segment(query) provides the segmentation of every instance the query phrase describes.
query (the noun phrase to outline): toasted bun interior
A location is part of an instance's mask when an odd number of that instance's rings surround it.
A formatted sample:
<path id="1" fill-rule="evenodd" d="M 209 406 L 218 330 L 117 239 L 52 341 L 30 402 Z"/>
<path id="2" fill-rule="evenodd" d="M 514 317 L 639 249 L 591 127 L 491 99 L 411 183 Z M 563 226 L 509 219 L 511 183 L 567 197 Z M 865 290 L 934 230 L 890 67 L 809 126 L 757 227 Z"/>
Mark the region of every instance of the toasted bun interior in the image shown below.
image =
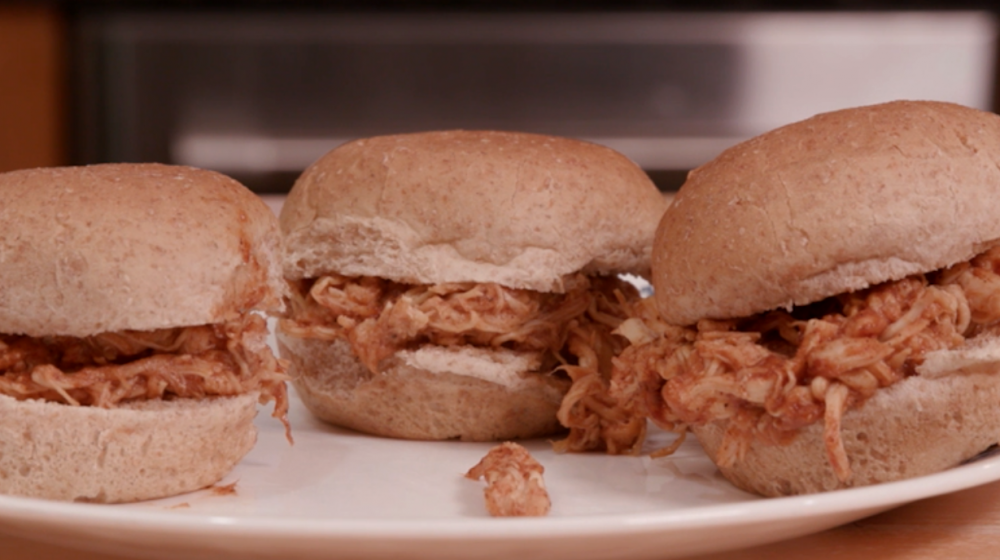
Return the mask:
<path id="1" fill-rule="evenodd" d="M 278 341 L 282 356 L 290 360 L 294 386 L 306 407 L 317 417 L 328 422 L 367 433 L 389 437 L 423 440 L 458 439 L 468 441 L 488 441 L 545 436 L 562 430 L 555 416 L 567 387 L 564 381 L 542 374 L 526 372 L 538 366 L 537 356 L 503 350 L 491 351 L 467 347 L 448 348 L 432 346 L 400 352 L 386 361 L 381 372 L 374 376 L 355 358 L 347 341 L 340 339 L 329 341 L 300 338 L 283 334 L 279 329 Z"/>
<path id="2" fill-rule="evenodd" d="M 580 271 L 598 273 L 623 272 L 647 273 L 655 225 L 668 203 L 643 171 L 621 154 L 597 145 L 569 139 L 518 133 L 471 131 L 446 131 L 369 138 L 344 144 L 318 160 L 297 181 L 282 209 L 280 221 L 286 240 L 285 275 L 292 279 L 313 277 L 331 270 L 347 276 L 376 276 L 406 283 L 494 282 L 510 287 L 559 292 L 563 276 Z"/>
<path id="3" fill-rule="evenodd" d="M 656 234 L 652 281 L 660 314 L 669 323 L 687 325 L 703 318 L 721 319 L 746 316 L 772 309 L 810 303 L 841 293 L 966 261 L 1000 240 L 1000 133 L 1000 116 L 948 103 L 901 101 L 822 114 L 772 131 L 727 150 L 711 162 L 693 171 L 660 223 Z"/>
<path id="4" fill-rule="evenodd" d="M 279 310 L 284 287 L 280 275 L 280 237 L 277 222 L 269 208 L 255 195 L 234 180 L 217 173 L 185 167 L 154 164 L 111 164 L 80 167 L 33 169 L 0 174 L 0 269 L 0 332 L 9 334 L 82 336 L 126 329 L 143 330 L 220 322 L 250 309 Z"/>
<path id="5" fill-rule="evenodd" d="M 236 465 L 256 442 L 256 430 L 252 422 L 256 413 L 257 394 L 232 397 L 143 401 L 112 409 L 81 407 L 38 401 L 19 401 L 0 394 L 0 493 L 56 500 L 113 503 L 152 499 L 200 489 L 218 481 Z"/>

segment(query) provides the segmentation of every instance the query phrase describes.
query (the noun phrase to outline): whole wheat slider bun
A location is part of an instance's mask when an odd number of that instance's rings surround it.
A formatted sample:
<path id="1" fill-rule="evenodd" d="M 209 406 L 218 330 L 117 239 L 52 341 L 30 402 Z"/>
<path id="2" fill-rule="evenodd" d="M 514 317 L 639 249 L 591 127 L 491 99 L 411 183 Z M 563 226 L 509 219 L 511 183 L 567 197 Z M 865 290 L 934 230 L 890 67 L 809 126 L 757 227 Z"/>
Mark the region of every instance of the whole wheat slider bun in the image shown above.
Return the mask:
<path id="1" fill-rule="evenodd" d="M 536 366 L 535 356 L 509 352 L 489 352 L 465 347 L 452 349 L 430 346 L 398 353 L 374 376 L 354 357 L 348 343 L 342 339 L 331 342 L 286 336 L 278 333 L 283 356 L 290 360 L 296 389 L 306 407 L 318 417 L 328 422 L 363 432 L 402 439 L 488 441 L 523 438 L 556 432 L 561 428 L 555 414 L 567 387 L 565 383 L 546 375 L 522 376 Z"/>
<path id="2" fill-rule="evenodd" d="M 645 173 L 626 157 L 606 147 L 570 139 L 529 134 L 486 131 L 444 131 L 368 138 L 344 144 L 319 159 L 300 176 L 282 209 L 280 221 L 286 242 L 285 276 L 292 279 L 312 277 L 332 270 L 348 276 L 375 276 L 412 284 L 455 282 L 491 282 L 539 291 L 560 291 L 563 276 L 581 271 L 589 273 L 647 272 L 655 227 L 667 204 Z"/>
<path id="3" fill-rule="evenodd" d="M 0 333 L 8 335 L 85 337 L 105 332 L 189 326 L 225 322 L 253 310 L 281 311 L 285 286 L 280 275 L 280 233 L 273 212 L 256 196 L 234 180 L 217 173 L 185 167 L 154 164 L 109 164 L 80 167 L 34 169 L 0 173 Z M 22 402 L 0 394 L 0 493 L 64 500 L 123 502 L 156 498 L 199 489 L 220 480 L 254 446 L 257 393 L 227 397 L 126 402 L 112 409 L 29 400 Z"/>
<path id="4" fill-rule="evenodd" d="M 281 211 L 280 221 L 286 244 L 285 276 L 298 280 L 333 272 L 347 276 L 374 276 L 408 284 L 487 282 L 544 292 L 562 292 L 565 276 L 576 273 L 609 274 L 621 272 L 648 273 L 653 231 L 667 203 L 645 173 L 623 155 L 604 147 L 570 139 L 529 134 L 486 131 L 443 131 L 367 138 L 342 145 L 315 162 L 297 181 Z M 304 403 L 317 416 L 332 423 L 379 435 L 417 439 L 494 440 L 548 435 L 561 428 L 555 417 L 568 382 L 530 373 L 538 369 L 538 355 L 462 347 L 444 349 L 429 345 L 401 352 L 384 363 L 376 376 L 357 363 L 346 343 L 298 339 L 278 329 L 281 355 L 291 361 L 293 382 Z"/>
<path id="5" fill-rule="evenodd" d="M 165 497 L 204 488 L 222 479 L 255 444 L 257 432 L 252 422 L 256 414 L 257 394 L 248 394 L 231 397 L 140 401 L 124 404 L 121 408 L 76 407 L 41 401 L 20 401 L 0 394 L 0 493 L 56 500 L 109 503 L 128 502 Z"/>
<path id="6" fill-rule="evenodd" d="M 942 102 L 900 101 L 821 114 L 764 134 L 726 150 L 714 160 L 692 171 L 658 226 L 652 276 L 658 310 L 665 321 L 683 326 L 704 318 L 720 319 L 748 316 L 766 310 L 808 304 L 835 294 L 938 269 L 969 259 L 1000 240 L 1000 115 Z"/>
<path id="7" fill-rule="evenodd" d="M 937 379 L 916 376 L 880 390 L 862 406 L 846 412 L 842 420 L 841 435 L 853 472 L 848 482 L 839 482 L 830 465 L 823 442 L 823 422 L 817 422 L 805 428 L 787 445 L 754 445 L 733 467 L 719 466 L 723 475 L 741 489 L 771 497 L 813 493 L 893 481 L 935 473 L 958 465 L 997 443 L 1000 436 L 1000 382 L 996 372 L 1000 365 L 995 362 L 991 373 L 953 374 Z M 691 428 L 709 457 L 718 457 L 726 427 L 725 421 Z"/>
<path id="8" fill-rule="evenodd" d="M 725 151 L 718 158 L 692 172 L 658 227 L 653 258 L 653 282 L 661 318 L 685 326 L 701 319 L 739 318 L 774 309 L 806 304 L 914 274 L 934 271 L 969 259 L 997 243 L 1000 232 L 1000 116 L 942 102 L 900 101 L 822 114 L 769 132 Z M 907 478 L 940 471 L 970 458 L 1000 440 L 1000 345 L 995 337 L 983 336 L 956 349 L 929 352 L 916 374 L 888 387 L 844 414 L 841 431 L 852 474 L 848 481 L 838 481 L 827 459 L 822 420 L 800 431 L 789 445 L 754 444 L 732 467 L 720 467 L 724 475 L 741 488 L 768 496 L 815 492 Z M 721 421 L 691 429 L 711 457 L 717 456 L 728 423 Z"/>
<path id="9" fill-rule="evenodd" d="M 91 166 L 31 169 L 0 174 L 0 189 L 4 202 L 0 209 L 0 334 L 88 336 L 96 333 L 129 329 L 140 330 L 214 323 L 251 309 L 280 309 L 282 293 L 280 239 L 272 212 L 259 198 L 233 179 L 207 170 L 156 164 L 108 164 Z"/>

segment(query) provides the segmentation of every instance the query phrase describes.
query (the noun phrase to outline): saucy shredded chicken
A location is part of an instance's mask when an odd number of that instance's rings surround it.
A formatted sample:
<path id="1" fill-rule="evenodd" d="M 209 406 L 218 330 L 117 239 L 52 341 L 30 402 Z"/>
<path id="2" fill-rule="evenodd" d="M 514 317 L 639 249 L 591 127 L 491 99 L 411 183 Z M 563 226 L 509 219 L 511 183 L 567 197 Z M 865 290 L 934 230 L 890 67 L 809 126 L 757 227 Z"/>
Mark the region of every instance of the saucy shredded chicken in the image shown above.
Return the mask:
<path id="1" fill-rule="evenodd" d="M 78 406 L 113 408 L 122 402 L 166 398 L 201 398 L 211 396 L 232 396 L 254 391 L 260 392 L 260 403 L 274 402 L 273 416 L 283 422 L 288 433 L 288 400 L 286 391 L 284 362 L 276 359 L 266 344 L 267 329 L 265 319 L 248 313 L 242 319 L 220 324 L 141 331 L 109 332 L 83 338 L 59 336 L 35 338 L 24 336 L 0 335 L 0 393 L 22 400 L 38 399 Z"/>
<path id="2" fill-rule="evenodd" d="M 644 435 L 645 419 L 623 416 L 608 393 L 613 357 L 624 348 L 626 340 L 611 334 L 626 317 L 626 307 L 640 298 L 633 285 L 614 277 L 590 277 L 580 274 L 566 278 L 566 293 L 544 293 L 506 287 L 490 283 L 455 283 L 431 285 L 408 285 L 370 277 L 353 278 L 332 274 L 294 284 L 290 314 L 280 323 L 283 331 L 294 336 L 327 340 L 347 339 L 356 355 L 372 374 L 377 374 L 381 361 L 403 349 L 427 343 L 443 346 L 468 345 L 544 353 L 549 370 L 564 372 L 578 382 L 564 400 L 558 418 L 570 431 L 568 438 L 555 444 L 559 451 L 603 449 L 613 453 L 634 452 Z"/>
<path id="3" fill-rule="evenodd" d="M 543 480 L 544 467 L 534 459 L 524 447 L 516 443 L 505 442 L 490 450 L 465 476 L 474 480 L 485 479 L 488 485 L 484 491 L 486 508 L 490 515 L 497 517 L 508 516 L 544 516 L 549 513 L 551 502 Z"/>
<path id="4" fill-rule="evenodd" d="M 630 404 L 629 395 L 625 395 L 612 376 L 614 358 L 624 350 L 626 338 L 620 332 L 627 322 L 619 319 L 605 323 L 605 330 L 588 333 L 578 329 L 571 332 L 570 348 L 578 358 L 579 365 L 566 365 L 561 368 L 574 382 L 562 401 L 557 417 L 563 425 L 571 428 L 568 438 L 553 443 L 556 452 L 604 451 L 609 454 L 638 454 L 646 435 L 647 419 Z M 627 299 L 619 293 L 614 317 L 627 316 L 638 303 L 636 298 Z"/>
<path id="5" fill-rule="evenodd" d="M 844 413 L 874 395 L 876 391 L 912 375 L 929 351 L 955 348 L 1000 320 L 1000 246 L 969 261 L 929 275 L 916 275 L 785 312 L 775 311 L 740 320 L 716 321 L 702 320 L 693 328 L 679 329 L 658 321 L 650 300 L 630 309 L 631 318 L 615 331 L 629 339 L 631 344 L 614 362 L 611 385 L 626 414 L 640 414 L 666 429 L 681 431 L 688 426 L 728 420 L 727 429 L 716 462 L 731 466 L 741 459 L 753 440 L 768 444 L 788 443 L 802 427 L 823 421 L 827 457 L 839 479 L 846 482 L 852 472 L 839 431 Z"/>

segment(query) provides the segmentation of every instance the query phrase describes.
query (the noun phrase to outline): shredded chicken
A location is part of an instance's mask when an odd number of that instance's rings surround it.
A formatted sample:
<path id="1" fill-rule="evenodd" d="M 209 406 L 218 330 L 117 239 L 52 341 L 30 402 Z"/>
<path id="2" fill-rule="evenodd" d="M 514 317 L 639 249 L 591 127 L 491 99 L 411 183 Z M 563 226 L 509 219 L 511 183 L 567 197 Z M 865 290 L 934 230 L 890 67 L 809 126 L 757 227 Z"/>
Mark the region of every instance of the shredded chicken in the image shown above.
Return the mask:
<path id="1" fill-rule="evenodd" d="M 236 495 L 237 493 L 236 487 L 239 481 L 235 481 L 228 484 L 223 485 L 217 484 L 208 488 L 214 496 Z"/>
<path id="2" fill-rule="evenodd" d="M 649 304 L 631 309 L 632 318 L 616 331 L 632 342 L 613 363 L 612 386 L 617 399 L 665 429 L 677 430 L 722 420 L 729 422 L 717 460 L 721 465 L 733 465 L 742 458 L 752 440 L 774 445 L 789 442 L 801 428 L 822 420 L 828 458 L 839 480 L 846 481 L 852 473 L 839 431 L 843 414 L 871 397 L 877 391 L 913 374 L 929 351 L 953 348 L 1000 321 L 1000 246 L 973 259 L 933 274 L 912 276 L 786 312 L 776 311 L 741 320 L 699 322 L 694 328 L 678 329 L 659 322 Z"/>
<path id="3" fill-rule="evenodd" d="M 329 275 L 294 285 L 291 312 L 282 322 L 282 329 L 293 336 L 331 340 L 338 338 L 347 339 L 361 362 L 375 375 L 381 361 L 402 349 L 424 343 L 448 346 L 465 344 L 546 353 L 548 364 L 575 380 L 583 379 L 563 401 L 558 419 L 571 431 L 568 438 L 555 444 L 559 451 L 603 449 L 613 453 L 633 453 L 644 436 L 645 419 L 622 414 L 608 393 L 613 357 L 623 349 L 626 340 L 611 334 L 626 317 L 625 308 L 640 297 L 634 287 L 618 278 L 577 275 L 567 278 L 565 294 L 513 289 L 490 283 L 460 283 L 412 286 L 369 277 L 357 278 Z"/>
<path id="4" fill-rule="evenodd" d="M 0 335 L 0 393 L 19 399 L 40 399 L 77 406 L 115 407 L 124 402 L 142 399 L 177 398 L 201 398 L 209 396 L 231 396 L 255 391 L 260 393 L 261 404 L 274 401 L 274 415 L 289 429 L 287 418 L 288 404 L 285 381 L 285 363 L 275 358 L 266 344 L 267 328 L 263 318 L 249 313 L 241 319 L 220 324 L 142 331 L 126 331 L 105 333 L 83 338 L 56 336 L 37 338 L 22 336 Z"/>
<path id="5" fill-rule="evenodd" d="M 558 351 L 564 344 L 569 322 L 584 315 L 592 304 L 591 284 L 602 285 L 610 279 L 589 279 L 582 275 L 571 278 L 565 294 L 545 293 L 507 288 L 494 283 L 459 283 L 428 285 L 406 285 L 372 277 L 354 278 L 327 274 L 310 283 L 302 282 L 294 292 L 292 311 L 281 327 L 290 334 L 301 337 L 326 339 L 347 338 L 362 362 L 374 373 L 383 359 L 415 343 L 430 343 L 443 346 L 466 344 L 488 347 L 506 347 L 535 351 Z"/>
<path id="6" fill-rule="evenodd" d="M 580 342 L 582 347 L 573 352 L 580 357 L 578 366 L 566 366 L 562 368 L 574 383 L 563 399 L 557 416 L 563 425 L 572 428 L 567 438 L 554 443 L 555 450 L 561 452 L 603 451 L 609 454 L 639 454 L 646 435 L 647 417 L 623 384 L 612 377 L 613 363 L 624 348 L 624 342 L 630 340 L 623 332 L 637 328 L 645 328 L 644 323 L 635 319 L 620 320 L 606 324 L 615 328 L 609 332 L 603 331 L 603 344 L 595 344 L 578 332 L 570 341 L 572 350 L 574 341 Z M 627 299 L 619 294 L 615 317 L 636 315 L 636 310 L 645 303 L 633 299 Z M 604 351 L 599 357 L 586 354 L 585 348 L 600 348 Z"/>
<path id="7" fill-rule="evenodd" d="M 549 513 L 551 502 L 543 480 L 544 467 L 534 459 L 526 449 L 517 443 L 505 442 L 490 450 L 484 458 L 464 475 L 472 480 L 486 479 L 487 485 L 484 494 L 487 511 L 494 517 L 511 516 L 544 516 Z"/>

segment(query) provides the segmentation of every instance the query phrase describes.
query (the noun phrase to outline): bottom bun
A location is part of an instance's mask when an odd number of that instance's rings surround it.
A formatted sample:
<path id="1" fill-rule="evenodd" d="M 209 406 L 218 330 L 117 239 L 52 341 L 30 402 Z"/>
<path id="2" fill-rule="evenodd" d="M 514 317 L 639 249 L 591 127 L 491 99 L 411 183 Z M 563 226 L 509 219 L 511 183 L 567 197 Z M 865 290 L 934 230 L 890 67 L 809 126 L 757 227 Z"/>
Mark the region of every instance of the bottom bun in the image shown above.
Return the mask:
<path id="1" fill-rule="evenodd" d="M 371 434 L 396 438 L 426 440 L 458 439 L 468 441 L 491 441 L 546 436 L 563 430 L 556 417 L 562 398 L 569 386 L 569 382 L 548 375 L 523 373 L 537 365 L 537 356 L 504 350 L 486 350 L 469 347 L 448 348 L 433 346 L 402 352 L 383 362 L 383 371 L 373 376 L 355 357 L 348 342 L 341 339 L 330 341 L 293 337 L 278 330 L 280 355 L 291 362 L 290 373 L 293 384 L 306 407 L 317 417 L 327 422 Z"/>
<path id="2" fill-rule="evenodd" d="M 135 501 L 165 497 L 206 487 L 220 480 L 255 444 L 257 432 L 252 422 L 256 414 L 257 394 L 203 399 L 154 400 L 130 403 L 114 409 L 67 405 L 42 401 L 20 401 L 0 394 L 0 493 L 57 500 L 110 503 Z"/>
<path id="3" fill-rule="evenodd" d="M 827 458 L 821 421 L 803 429 L 789 445 L 752 444 L 743 458 L 731 467 L 719 467 L 722 474 L 740 489 L 767 496 L 778 496 L 813 493 L 915 477 L 938 472 L 957 465 L 997 443 L 1000 435 L 1000 374 L 968 373 L 935 378 L 912 377 L 877 392 L 859 408 L 849 410 L 842 419 L 842 438 L 853 475 L 844 483 L 837 479 Z M 691 429 L 711 458 L 716 458 L 726 428 L 725 421 Z"/>

